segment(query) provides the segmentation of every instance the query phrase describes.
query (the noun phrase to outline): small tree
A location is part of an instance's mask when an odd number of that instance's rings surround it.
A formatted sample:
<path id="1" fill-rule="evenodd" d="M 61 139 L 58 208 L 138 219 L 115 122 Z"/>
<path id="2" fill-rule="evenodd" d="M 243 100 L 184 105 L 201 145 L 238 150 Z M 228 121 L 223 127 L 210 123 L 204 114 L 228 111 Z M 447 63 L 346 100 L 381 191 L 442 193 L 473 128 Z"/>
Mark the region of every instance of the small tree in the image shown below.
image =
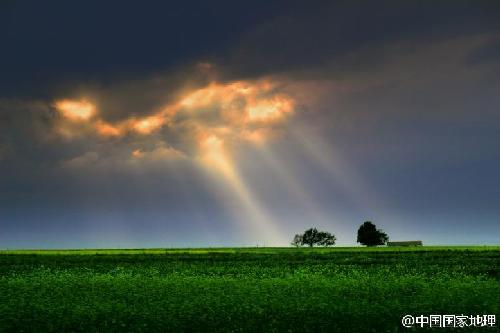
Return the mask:
<path id="1" fill-rule="evenodd" d="M 313 247 L 314 245 L 327 246 L 332 246 L 335 244 L 336 238 L 334 235 L 324 231 L 319 231 L 315 228 L 311 228 L 307 230 L 302 234 L 296 234 L 291 245 L 298 246 L 308 245 L 309 247 Z"/>
<path id="2" fill-rule="evenodd" d="M 389 239 L 388 235 L 381 230 L 376 228 L 376 226 L 370 221 L 366 221 L 359 227 L 357 235 L 357 242 L 362 244 L 368 246 L 384 245 Z"/>
<path id="3" fill-rule="evenodd" d="M 303 238 L 301 234 L 296 234 L 294 237 L 293 241 L 291 243 L 292 246 L 298 247 L 302 245 L 302 242 Z"/>

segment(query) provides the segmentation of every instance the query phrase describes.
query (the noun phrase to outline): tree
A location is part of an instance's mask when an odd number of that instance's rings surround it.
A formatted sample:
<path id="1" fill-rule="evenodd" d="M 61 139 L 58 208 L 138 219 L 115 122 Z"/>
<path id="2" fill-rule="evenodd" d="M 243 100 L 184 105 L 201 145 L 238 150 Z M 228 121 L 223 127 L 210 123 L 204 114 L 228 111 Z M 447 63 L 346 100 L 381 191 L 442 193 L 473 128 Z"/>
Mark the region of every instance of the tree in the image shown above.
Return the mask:
<path id="1" fill-rule="evenodd" d="M 311 228 L 307 230 L 302 234 L 296 234 L 291 244 L 295 246 L 300 246 L 307 245 L 312 248 L 314 245 L 327 246 L 332 246 L 335 244 L 336 238 L 334 235 L 324 231 L 319 231 L 315 228 Z"/>
<path id="2" fill-rule="evenodd" d="M 327 232 L 319 232 L 319 240 L 318 245 L 323 246 L 331 246 L 335 245 L 336 238 L 334 235 Z"/>
<path id="3" fill-rule="evenodd" d="M 303 239 L 301 234 L 296 234 L 294 237 L 293 241 L 291 243 L 292 246 L 298 247 L 302 245 L 302 241 Z"/>
<path id="4" fill-rule="evenodd" d="M 315 228 L 311 228 L 307 230 L 306 230 L 302 236 L 302 245 L 308 245 L 309 247 L 313 247 L 318 241 L 318 230 Z"/>
<path id="5" fill-rule="evenodd" d="M 384 245 L 389 239 L 388 235 L 381 230 L 376 228 L 376 226 L 370 221 L 366 221 L 359 227 L 357 235 L 357 242 L 362 244 L 368 246 Z"/>

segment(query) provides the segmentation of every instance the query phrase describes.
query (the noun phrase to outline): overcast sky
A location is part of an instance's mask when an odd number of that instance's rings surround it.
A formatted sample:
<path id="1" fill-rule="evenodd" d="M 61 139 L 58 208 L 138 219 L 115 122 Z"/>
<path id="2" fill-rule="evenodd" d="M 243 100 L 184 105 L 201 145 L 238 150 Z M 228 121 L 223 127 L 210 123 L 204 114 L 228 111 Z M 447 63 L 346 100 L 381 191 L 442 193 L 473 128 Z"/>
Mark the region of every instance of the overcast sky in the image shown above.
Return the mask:
<path id="1" fill-rule="evenodd" d="M 0 3 L 0 248 L 52 248 L 288 245 L 294 234 L 313 226 L 336 234 L 338 245 L 355 245 L 357 227 L 369 219 L 395 240 L 421 240 L 426 244 L 500 244 L 500 3 L 496 1 L 210 1 L 55 1 L 5 0 Z"/>

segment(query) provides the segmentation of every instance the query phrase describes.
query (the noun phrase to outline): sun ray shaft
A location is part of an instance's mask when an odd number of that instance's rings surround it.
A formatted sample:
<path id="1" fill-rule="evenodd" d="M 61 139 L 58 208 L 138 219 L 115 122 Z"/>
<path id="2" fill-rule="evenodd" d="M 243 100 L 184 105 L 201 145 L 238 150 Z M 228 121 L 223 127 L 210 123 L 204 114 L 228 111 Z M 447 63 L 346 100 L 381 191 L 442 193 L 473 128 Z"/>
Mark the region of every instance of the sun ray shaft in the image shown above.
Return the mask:
<path id="1" fill-rule="evenodd" d="M 304 189 L 304 186 L 297 180 L 298 178 L 286 164 L 281 162 L 271 150 L 267 147 L 261 147 L 258 151 L 262 160 L 274 171 L 274 173 L 287 188 L 289 193 L 291 193 L 295 198 L 299 206 L 303 208 L 306 212 L 307 216 L 310 216 L 309 221 L 313 221 L 314 223 L 325 224 L 329 223 L 331 219 L 327 218 L 327 214 L 323 212 L 323 210 L 317 203 L 314 197 Z"/>
<path id="2" fill-rule="evenodd" d="M 252 227 L 256 233 L 261 239 L 265 238 L 274 245 L 282 245 L 286 243 L 281 233 L 276 227 L 276 225 L 271 218 L 257 200 L 243 180 L 224 148 L 222 140 L 213 135 L 204 139 L 201 144 L 202 155 L 201 158 L 202 164 L 211 169 L 216 171 L 222 175 L 242 205 Z M 267 245 L 271 245 L 269 242 Z"/>
<path id="3" fill-rule="evenodd" d="M 330 176 L 333 182 L 337 185 L 354 201 L 359 203 L 365 210 L 375 213 L 381 214 L 386 208 L 386 204 L 380 200 L 381 195 L 375 192 L 367 183 L 362 180 L 361 176 L 357 174 L 353 168 L 349 166 L 336 149 L 334 145 L 329 144 L 322 140 L 315 134 L 302 128 L 298 129 L 296 129 L 290 132 L 296 142 L 302 147 L 302 151 L 306 153 L 316 164 Z"/>

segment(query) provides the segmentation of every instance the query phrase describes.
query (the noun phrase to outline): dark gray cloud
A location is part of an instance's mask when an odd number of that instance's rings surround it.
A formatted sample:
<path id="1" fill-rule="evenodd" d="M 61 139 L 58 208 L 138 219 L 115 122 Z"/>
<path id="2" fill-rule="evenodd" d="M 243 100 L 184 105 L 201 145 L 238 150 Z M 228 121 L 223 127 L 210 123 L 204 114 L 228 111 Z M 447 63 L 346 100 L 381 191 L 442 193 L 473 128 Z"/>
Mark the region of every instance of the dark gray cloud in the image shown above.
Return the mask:
<path id="1" fill-rule="evenodd" d="M 276 14 L 284 3 L 261 1 L 254 3 L 236 3 L 232 1 L 219 1 L 213 2 L 195 1 L 184 4 L 158 1 L 153 1 L 140 5 L 135 1 L 81 1 L 71 4 L 66 1 L 52 0 L 43 4 L 37 1 L 14 1 L 2 1 L 0 13 L 2 49 L 0 56 L 0 88 L 4 96 L 26 96 L 49 97 L 56 91 L 71 85 L 80 85 L 84 83 L 113 83 L 120 79 L 141 78 L 189 61 L 198 61 L 200 57 L 224 49 L 237 40 L 240 33 L 248 27 Z"/>
<path id="2" fill-rule="evenodd" d="M 281 72 L 300 71 L 317 67 L 319 73 L 324 66 L 338 61 L 336 76 L 347 72 L 366 71 L 383 63 L 390 54 L 385 48 L 391 48 L 393 44 L 405 43 L 407 47 L 399 49 L 399 53 L 411 53 L 413 49 L 427 43 L 475 34 L 499 32 L 500 5 L 493 1 L 444 1 L 432 4 L 419 1 L 380 1 L 376 2 L 358 1 L 335 1 L 309 4 L 290 8 L 288 12 L 266 21 L 243 34 L 238 46 L 226 60 L 232 63 L 238 75 L 246 75 Z"/>
<path id="3" fill-rule="evenodd" d="M 155 0 L 140 6 L 134 1 L 88 1 L 69 4 L 65 1 L 54 0 L 42 4 L 36 1 L 13 1 L 2 1 L 2 52 L 0 56 L 0 69 L 2 73 L 0 80 L 1 94 L 5 96 L 27 95 L 41 97 L 51 97 L 55 92 L 84 84 L 110 84 L 132 78 L 141 79 L 192 62 L 207 59 L 230 66 L 232 75 L 248 76 L 302 69 L 317 66 L 353 52 L 367 52 L 366 47 L 401 41 L 420 42 L 499 29 L 500 6 L 497 1 L 442 1 L 432 4 L 419 1 L 307 1 L 262 1 L 240 4 L 229 1 L 202 2 L 196 1 L 185 4 L 174 4 Z M 356 68 L 377 65 L 376 54 L 374 60 L 364 56 L 362 62 L 351 57 L 351 66 Z"/>

